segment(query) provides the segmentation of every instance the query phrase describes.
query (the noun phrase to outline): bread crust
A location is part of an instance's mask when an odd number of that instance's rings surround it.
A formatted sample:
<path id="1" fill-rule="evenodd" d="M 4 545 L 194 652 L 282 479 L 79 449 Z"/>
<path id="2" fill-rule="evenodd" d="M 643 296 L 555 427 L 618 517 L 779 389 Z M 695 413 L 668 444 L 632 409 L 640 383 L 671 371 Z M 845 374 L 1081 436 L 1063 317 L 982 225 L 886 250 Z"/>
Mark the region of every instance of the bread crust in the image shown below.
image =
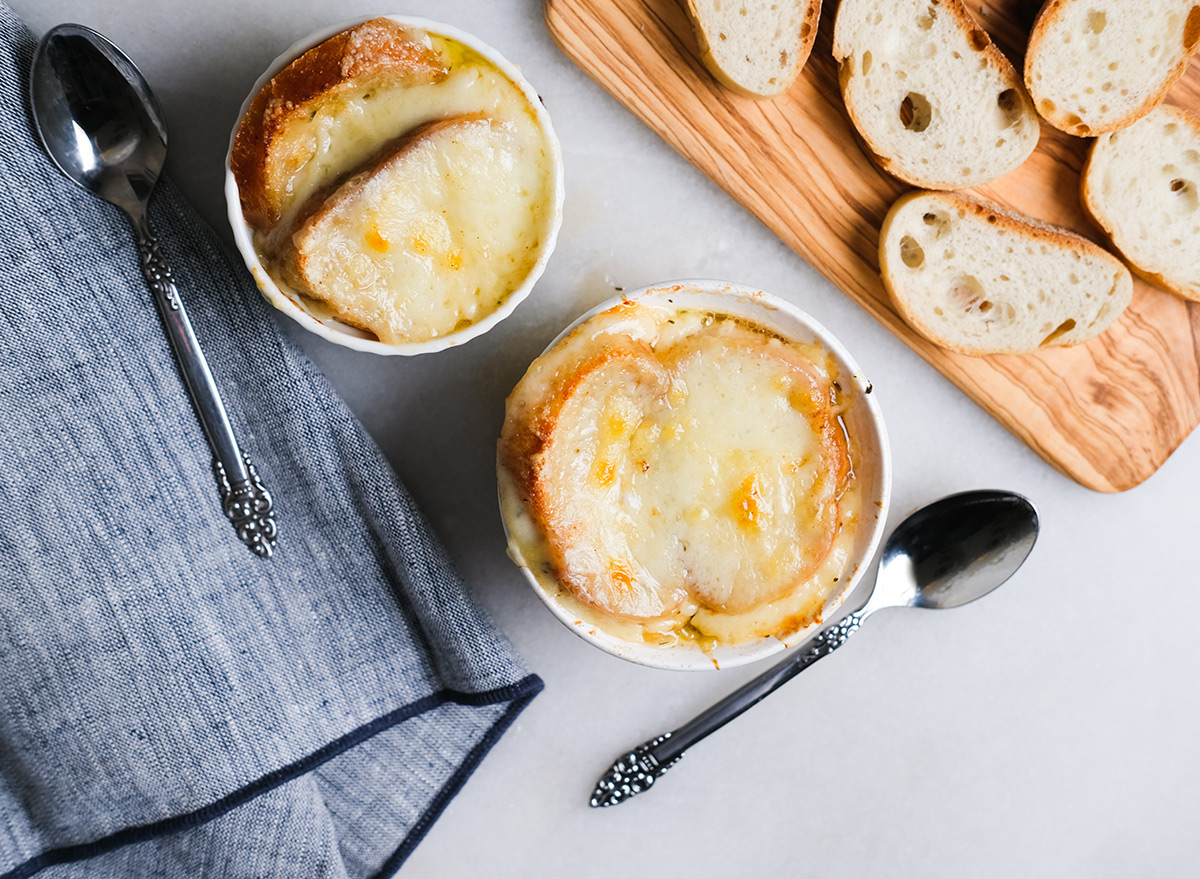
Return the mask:
<path id="1" fill-rule="evenodd" d="M 720 66 L 713 55 L 711 44 L 702 21 L 702 15 L 698 9 L 697 0 L 687 0 L 687 8 L 698 43 L 699 56 L 703 64 L 720 83 L 736 93 L 746 97 L 763 100 L 772 98 L 787 91 L 798 78 L 809 58 L 817 35 L 821 9 L 821 0 L 806 0 L 807 5 L 799 43 L 796 47 L 796 59 L 786 78 L 773 93 L 755 92 L 741 85 Z"/>
<path id="2" fill-rule="evenodd" d="M 249 225 L 264 231 L 280 219 L 282 180 L 290 155 L 286 135 L 292 123 L 307 118 L 326 102 L 342 96 L 357 86 L 367 87 L 386 79 L 408 84 L 440 81 L 450 73 L 438 54 L 410 31 L 388 18 L 376 18 L 342 31 L 310 49 L 279 71 L 254 97 L 237 130 L 231 150 L 230 166 L 237 182 L 244 216 Z"/>
<path id="3" fill-rule="evenodd" d="M 902 208 L 916 199 L 932 198 L 940 202 L 948 209 L 964 209 L 976 216 L 1019 235 L 1041 241 L 1058 248 L 1082 250 L 1095 257 L 1122 267 L 1121 261 L 1097 244 L 1069 230 L 1021 214 L 1005 207 L 957 193 L 936 191 L 916 190 L 901 196 L 890 208 L 880 229 L 879 256 L 882 278 L 890 299 L 903 319 L 922 336 L 943 349 L 970 356 L 1032 353 L 1039 349 L 1035 346 L 1022 351 L 963 346 L 941 336 L 920 318 L 892 282 L 886 245 L 891 227 Z"/>
<path id="4" fill-rule="evenodd" d="M 1183 52 L 1158 89 L 1147 98 L 1144 103 L 1119 119 L 1104 125 L 1092 126 L 1082 122 L 1073 123 L 1069 120 L 1073 114 L 1064 114 L 1058 106 L 1048 113 L 1033 84 L 1032 68 L 1049 30 L 1056 24 L 1064 9 L 1079 0 L 1047 0 L 1039 12 L 1030 33 L 1025 59 L 1023 75 L 1025 85 L 1034 100 L 1034 105 L 1039 115 L 1056 128 L 1066 133 L 1082 137 L 1093 137 L 1122 129 L 1141 118 L 1161 103 L 1171 88 L 1185 72 L 1193 52 L 1200 43 L 1200 4 L 1193 7 L 1185 22 L 1183 37 Z"/>
<path id="5" fill-rule="evenodd" d="M 895 157 L 884 151 L 868 137 L 863 128 L 863 121 L 849 91 L 849 84 L 855 73 L 853 65 L 846 62 L 851 50 L 838 42 L 838 32 L 835 27 L 832 53 L 838 68 L 838 81 L 844 104 L 859 140 L 868 156 L 885 172 L 911 185 L 930 190 L 947 190 L 982 184 L 995 178 L 948 181 L 918 175 L 895 167 Z M 1036 119 L 1033 104 L 1020 75 L 1005 55 L 995 46 L 990 37 L 976 22 L 961 0 L 943 0 L 938 6 L 939 10 L 949 13 L 964 35 L 971 41 L 986 41 L 981 51 L 989 69 L 1000 74 L 1008 88 L 1013 89 Z M 1036 140 L 1028 153 L 1036 148 Z"/>
<path id="6" fill-rule="evenodd" d="M 1163 275 L 1146 270 L 1131 259 L 1126 249 L 1123 237 L 1112 223 L 1106 222 L 1107 213 L 1100 210 L 1098 195 L 1089 184 L 1093 162 L 1100 140 L 1096 139 L 1089 149 L 1080 176 L 1080 195 L 1081 203 L 1092 220 L 1103 232 L 1129 269 L 1152 285 L 1188 300 L 1200 302 L 1200 293 L 1180 285 Z M 1200 119 L 1175 106 L 1165 105 L 1160 110 L 1173 116 L 1176 121 L 1191 128 L 1200 140 Z"/>

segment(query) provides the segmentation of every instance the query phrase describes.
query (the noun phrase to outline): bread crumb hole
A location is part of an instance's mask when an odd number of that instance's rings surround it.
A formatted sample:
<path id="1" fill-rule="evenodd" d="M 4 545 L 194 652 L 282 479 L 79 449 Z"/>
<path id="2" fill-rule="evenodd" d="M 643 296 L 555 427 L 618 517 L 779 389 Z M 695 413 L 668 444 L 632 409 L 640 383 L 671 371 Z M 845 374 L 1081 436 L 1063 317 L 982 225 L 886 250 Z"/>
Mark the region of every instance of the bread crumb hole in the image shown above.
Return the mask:
<path id="1" fill-rule="evenodd" d="M 1091 11 L 1087 17 L 1087 24 L 1086 31 L 1091 33 L 1098 34 L 1104 30 L 1107 24 L 1107 15 L 1102 11 Z"/>
<path id="2" fill-rule="evenodd" d="M 1006 89 L 997 95 L 997 106 L 1001 114 L 1001 128 L 1007 128 L 1012 127 L 1021 121 L 1022 115 L 1022 103 L 1020 95 L 1016 89 Z M 1049 111 L 1053 110 L 1052 104 Z M 1044 104 L 1049 102 L 1044 100 Z"/>
<path id="3" fill-rule="evenodd" d="M 1068 318 L 1044 338 L 1038 347 L 1044 347 L 1052 344 L 1061 337 L 1075 328 L 1076 324 L 1074 319 Z"/>
<path id="4" fill-rule="evenodd" d="M 928 31 L 932 28 L 936 14 L 935 6 L 929 6 L 924 14 L 918 16 L 917 20 L 917 24 L 920 29 Z"/>
<path id="5" fill-rule="evenodd" d="M 904 127 L 908 130 L 919 133 L 925 131 L 931 123 L 932 111 L 929 101 L 922 95 L 911 91 L 901 102 L 899 108 L 899 117 Z"/>
<path id="6" fill-rule="evenodd" d="M 969 275 L 960 275 L 952 281 L 947 295 L 950 305 L 955 309 L 969 314 L 982 313 L 991 309 L 992 303 L 984 299 L 984 293 L 982 285 L 976 277 Z M 985 302 L 987 307 L 982 307 Z"/>
<path id="7" fill-rule="evenodd" d="M 719 39 L 723 41 L 727 40 L 727 36 L 726 34 L 722 32 L 723 33 L 719 33 Z"/>
<path id="8" fill-rule="evenodd" d="M 989 44 L 989 40 L 985 32 L 979 29 L 973 29 L 970 34 L 969 39 L 972 49 L 978 52 L 983 52 Z"/>
<path id="9" fill-rule="evenodd" d="M 1193 181 L 1177 178 L 1171 181 L 1170 187 L 1170 191 L 1182 199 L 1184 208 L 1189 212 L 1195 212 L 1200 206 L 1200 195 L 1197 190 L 1197 186 Z"/>
<path id="10" fill-rule="evenodd" d="M 1174 135 L 1178 129 L 1177 124 L 1172 122 L 1164 125 L 1163 130 L 1164 134 L 1169 135 Z"/>
<path id="11" fill-rule="evenodd" d="M 1044 116 L 1048 116 L 1054 113 L 1056 106 L 1052 100 L 1043 98 L 1039 103 L 1039 110 Z"/>
<path id="12" fill-rule="evenodd" d="M 868 51 L 863 53 L 862 60 L 862 73 L 864 76 L 869 73 L 872 63 L 872 54 Z"/>
<path id="13" fill-rule="evenodd" d="M 902 262 L 911 269 L 919 268 L 925 262 L 925 256 L 924 251 L 912 236 L 906 235 L 900 239 L 900 254 Z"/>

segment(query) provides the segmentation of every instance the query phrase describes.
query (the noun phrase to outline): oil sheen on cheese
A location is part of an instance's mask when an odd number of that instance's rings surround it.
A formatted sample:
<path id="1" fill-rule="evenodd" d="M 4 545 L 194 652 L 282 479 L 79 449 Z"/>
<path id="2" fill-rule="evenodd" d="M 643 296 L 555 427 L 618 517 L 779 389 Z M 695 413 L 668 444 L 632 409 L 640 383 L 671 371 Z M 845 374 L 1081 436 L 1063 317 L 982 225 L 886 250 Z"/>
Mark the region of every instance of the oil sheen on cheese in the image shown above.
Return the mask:
<path id="1" fill-rule="evenodd" d="M 773 635 L 781 638 L 816 622 L 830 599 L 840 595 L 860 513 L 861 493 L 851 470 L 855 452 L 839 416 L 844 404 L 832 359 L 821 347 L 782 340 L 760 327 L 722 315 L 629 305 L 586 322 L 562 344 L 576 347 L 584 374 L 564 385 L 567 396 L 552 408 L 555 428 L 538 453 L 535 483 L 521 487 L 501 467 L 501 494 L 513 558 L 533 570 L 543 588 L 578 617 L 626 640 L 666 646 L 678 642 L 739 643 Z M 559 374 L 571 365 L 551 360 L 545 370 Z M 536 363 L 522 382 L 544 380 Z M 539 500 L 524 504 L 522 492 Z"/>
<path id="2" fill-rule="evenodd" d="M 325 310 L 394 344 L 438 338 L 481 320 L 500 306 L 529 275 L 553 221 L 553 159 L 547 137 L 523 91 L 488 60 L 454 39 L 427 35 L 450 69 L 448 77 L 434 84 L 378 86 L 349 100 L 335 100 L 320 108 L 306 125 L 312 148 L 306 161 L 293 172 L 280 221 L 255 242 L 277 281 L 290 281 L 277 258 L 284 236 L 303 235 L 306 229 L 295 230 L 299 212 L 350 174 L 372 162 L 387 145 L 431 122 L 467 116 L 487 118 L 494 133 L 490 143 L 466 137 L 425 143 L 423 152 L 402 166 L 405 179 L 382 198 L 366 201 L 356 214 L 353 204 L 326 223 L 312 251 L 324 250 L 312 292 L 324 302 L 305 301 L 318 315 Z"/>

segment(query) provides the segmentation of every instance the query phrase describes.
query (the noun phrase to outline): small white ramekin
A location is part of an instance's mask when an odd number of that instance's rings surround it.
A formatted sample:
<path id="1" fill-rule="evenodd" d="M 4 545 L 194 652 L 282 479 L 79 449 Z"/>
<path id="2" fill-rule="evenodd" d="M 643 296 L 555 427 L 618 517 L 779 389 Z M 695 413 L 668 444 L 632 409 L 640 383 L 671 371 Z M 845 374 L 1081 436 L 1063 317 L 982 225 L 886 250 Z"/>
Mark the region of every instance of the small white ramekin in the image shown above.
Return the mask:
<path id="1" fill-rule="evenodd" d="M 264 297 L 274 306 L 308 330 L 331 342 L 359 351 L 385 355 L 413 355 L 436 352 L 462 344 L 486 332 L 510 314 L 526 298 L 541 275 L 555 247 L 562 219 L 564 186 L 561 149 L 548 113 L 537 92 L 516 67 L 496 50 L 477 38 L 450 25 L 422 18 L 398 15 L 360 17 L 314 32 L 294 44 L 278 57 L 258 79 L 243 103 L 231 136 L 225 164 L 225 193 L 228 215 L 236 245 Z M 230 163 L 234 139 L 243 118 L 255 96 L 276 73 L 303 53 L 343 30 L 381 16 L 402 25 L 458 41 L 483 56 L 520 88 L 532 107 L 538 124 L 545 133 L 551 154 L 552 192 L 552 214 L 549 232 L 543 239 L 538 257 L 523 283 L 494 311 L 467 327 L 433 340 L 394 345 L 385 343 L 332 316 L 315 312 L 306 306 L 301 296 L 268 273 L 253 245 L 253 232 L 243 217 L 239 190 Z"/>
<path id="2" fill-rule="evenodd" d="M 860 455 L 855 477 L 863 481 L 862 514 L 840 592 L 826 601 L 819 618 L 828 621 L 860 582 L 882 539 L 891 495 L 891 466 L 890 449 L 881 411 L 870 384 L 846 349 L 820 324 L 793 304 L 759 290 L 719 280 L 681 280 L 654 285 L 607 301 L 584 313 L 546 347 L 547 352 L 583 322 L 605 310 L 632 302 L 676 308 L 710 310 L 748 319 L 797 342 L 819 344 L 834 357 L 843 387 L 848 382 L 854 390 L 851 405 L 843 417 Z M 690 644 L 663 647 L 628 641 L 605 631 L 595 620 L 583 620 L 556 598 L 560 590 L 552 575 L 536 573 L 525 561 L 513 540 L 502 503 L 501 510 L 509 552 L 536 593 L 555 616 L 575 634 L 609 654 L 645 666 L 676 670 L 703 670 L 726 669 L 763 659 L 804 641 L 823 625 L 820 620 L 785 637 L 769 636 L 741 644 L 718 645 L 706 652 Z"/>

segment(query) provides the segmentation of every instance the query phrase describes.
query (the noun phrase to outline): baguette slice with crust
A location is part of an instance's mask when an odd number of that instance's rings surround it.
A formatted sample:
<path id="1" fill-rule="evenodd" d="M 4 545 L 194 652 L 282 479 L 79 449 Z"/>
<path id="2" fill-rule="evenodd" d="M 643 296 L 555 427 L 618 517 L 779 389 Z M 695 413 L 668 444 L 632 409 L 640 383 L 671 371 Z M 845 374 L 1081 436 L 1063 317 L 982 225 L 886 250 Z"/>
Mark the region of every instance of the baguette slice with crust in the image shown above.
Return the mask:
<path id="1" fill-rule="evenodd" d="M 1096 336 L 1113 323 L 1131 300 L 1132 278 L 1122 263 L 1097 245 L 1069 232 L 954 193 L 915 192 L 901 196 L 888 212 L 881 231 L 880 260 L 883 282 L 901 315 L 917 331 L 940 347 L 966 354 L 1029 353 L 1050 345 L 1073 346 Z"/>
<path id="2" fill-rule="evenodd" d="M 319 111 L 353 103 L 376 88 L 403 87 L 443 80 L 449 73 L 439 56 L 421 36 L 386 18 L 376 18 L 332 36 L 287 65 L 257 93 L 238 127 L 231 152 L 231 168 L 237 181 L 245 220 L 256 229 L 265 229 L 279 221 L 288 193 L 289 179 L 315 154 L 323 122 Z"/>
<path id="3" fill-rule="evenodd" d="M 284 279 L 298 291 L 327 303 L 342 321 L 370 331 L 388 345 L 444 336 L 493 312 L 527 275 L 539 242 L 541 225 L 527 220 L 543 209 L 544 195 L 537 181 L 514 171 L 526 167 L 509 126 L 488 117 L 475 115 L 450 118 L 423 126 L 388 146 L 374 162 L 345 181 L 331 194 L 317 193 L 303 210 L 281 256 Z"/>
<path id="4" fill-rule="evenodd" d="M 1048 0 L 1040 11 L 1031 32 L 1023 76 L 1040 114 L 1051 124 L 1067 133 L 1088 137 L 1124 128 L 1160 103 L 1173 83 L 1184 73 L 1190 55 L 1200 41 L 1200 0 Z"/>
<path id="5" fill-rule="evenodd" d="M 774 0 L 769 4 L 744 0 L 688 0 L 687 4 L 699 43 L 701 59 L 719 81 L 740 94 L 757 98 L 771 97 L 787 90 L 796 79 L 808 59 L 817 33 L 821 4 L 820 0 Z"/>
<path id="6" fill-rule="evenodd" d="M 1082 203 L 1136 272 L 1157 285 L 1186 298 L 1200 301 L 1200 119 L 1174 107 L 1162 105 L 1120 132 L 1103 135 L 1095 140 L 1081 177 Z"/>
<path id="7" fill-rule="evenodd" d="M 960 0 L 842 0 L 835 23 L 833 53 L 839 65 L 839 81 L 848 113 L 873 157 L 886 171 L 913 185 L 936 189 L 952 189 L 983 184 L 1017 167 L 1034 151 L 1039 135 L 1038 117 L 1015 69 L 974 22 Z"/>

